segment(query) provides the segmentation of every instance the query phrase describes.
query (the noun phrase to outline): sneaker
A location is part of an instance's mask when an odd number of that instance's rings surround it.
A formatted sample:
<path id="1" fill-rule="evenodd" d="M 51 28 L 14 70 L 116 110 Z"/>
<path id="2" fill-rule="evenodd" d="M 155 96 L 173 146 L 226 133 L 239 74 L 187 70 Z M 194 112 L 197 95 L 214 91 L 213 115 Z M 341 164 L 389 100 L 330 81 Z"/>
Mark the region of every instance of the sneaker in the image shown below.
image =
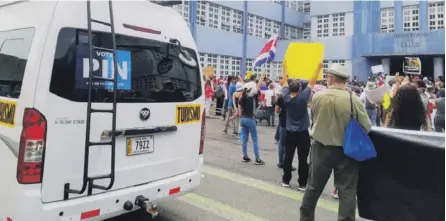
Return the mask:
<path id="1" fill-rule="evenodd" d="M 302 185 L 299 185 L 298 188 L 298 190 L 303 192 L 304 191 L 308 188 L 307 187 Z"/>
<path id="2" fill-rule="evenodd" d="M 227 130 L 223 130 L 222 133 L 227 135 Z"/>
<path id="3" fill-rule="evenodd" d="M 332 191 L 334 192 L 331 193 L 331 196 L 335 199 L 339 199 L 339 197 L 336 189 Z"/>
<path id="4" fill-rule="evenodd" d="M 256 159 L 254 163 L 256 165 L 263 165 L 266 163 L 264 161 L 259 158 L 260 159 Z"/>
<path id="5" fill-rule="evenodd" d="M 278 164 L 277 167 L 281 169 L 283 169 L 283 164 Z M 292 167 L 291 170 L 294 171 L 296 170 L 296 167 Z"/>
<path id="6" fill-rule="evenodd" d="M 282 181 L 281 184 L 282 187 L 290 187 L 290 184 L 286 182 Z"/>
<path id="7" fill-rule="evenodd" d="M 247 162 L 251 162 L 251 159 L 248 157 L 243 157 L 242 160 L 242 162 L 247 163 Z"/>

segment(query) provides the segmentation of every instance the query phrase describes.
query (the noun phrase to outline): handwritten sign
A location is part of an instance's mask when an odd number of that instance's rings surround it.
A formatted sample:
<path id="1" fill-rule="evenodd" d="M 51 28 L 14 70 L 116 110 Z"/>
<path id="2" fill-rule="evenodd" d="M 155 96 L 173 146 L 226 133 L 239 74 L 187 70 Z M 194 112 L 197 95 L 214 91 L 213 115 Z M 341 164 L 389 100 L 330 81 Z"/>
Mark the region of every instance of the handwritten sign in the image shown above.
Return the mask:
<path id="1" fill-rule="evenodd" d="M 323 58 L 324 50 L 324 45 L 320 43 L 303 43 L 300 42 L 296 43 L 290 43 L 285 55 L 285 60 L 287 64 L 289 78 L 296 78 L 301 79 L 310 80 Z M 322 79 L 322 70 L 318 77 L 318 81 Z"/>
<path id="2" fill-rule="evenodd" d="M 374 65 L 376 66 L 372 66 L 371 69 L 373 74 L 382 73 L 384 73 L 384 70 L 382 65 Z"/>
<path id="3" fill-rule="evenodd" d="M 214 76 L 214 68 L 213 66 L 209 66 L 207 67 L 206 67 L 202 69 L 203 75 L 207 77 L 211 77 Z"/>
<path id="4" fill-rule="evenodd" d="M 247 72 L 246 71 L 245 79 L 250 79 L 250 77 L 255 73 L 251 71 Z"/>

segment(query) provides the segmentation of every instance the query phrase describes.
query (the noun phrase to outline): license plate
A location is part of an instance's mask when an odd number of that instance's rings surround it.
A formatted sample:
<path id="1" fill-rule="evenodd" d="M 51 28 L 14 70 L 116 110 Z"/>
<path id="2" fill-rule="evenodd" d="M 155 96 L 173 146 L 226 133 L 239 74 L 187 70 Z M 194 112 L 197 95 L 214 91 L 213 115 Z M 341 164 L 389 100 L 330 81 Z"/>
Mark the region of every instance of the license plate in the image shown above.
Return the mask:
<path id="1" fill-rule="evenodd" d="M 154 152 L 154 137 L 155 136 L 151 135 L 149 136 L 135 137 L 131 137 L 127 138 L 127 156 L 137 155 L 139 154 L 150 153 Z"/>

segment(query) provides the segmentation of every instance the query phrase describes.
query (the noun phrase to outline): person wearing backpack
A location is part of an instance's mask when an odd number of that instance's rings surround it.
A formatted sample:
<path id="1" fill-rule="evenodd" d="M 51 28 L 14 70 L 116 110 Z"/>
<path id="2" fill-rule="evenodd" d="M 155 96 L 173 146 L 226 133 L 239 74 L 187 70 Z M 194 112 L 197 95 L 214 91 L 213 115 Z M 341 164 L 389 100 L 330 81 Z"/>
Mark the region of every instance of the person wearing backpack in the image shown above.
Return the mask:
<path id="1" fill-rule="evenodd" d="M 225 95 L 224 87 L 224 82 L 223 80 L 219 80 L 218 83 L 215 88 L 214 93 L 214 97 L 216 100 L 216 114 L 217 116 L 221 116 L 223 112 L 223 107 Z"/>
<path id="2" fill-rule="evenodd" d="M 378 113 L 377 108 L 377 104 L 369 100 L 366 95 L 366 91 L 368 91 L 373 90 L 377 88 L 377 86 L 376 84 L 372 82 L 368 82 L 364 91 L 361 95 L 360 98 L 361 103 L 364 105 L 366 111 L 371 122 L 372 126 L 376 126 L 377 120 L 377 115 Z"/>

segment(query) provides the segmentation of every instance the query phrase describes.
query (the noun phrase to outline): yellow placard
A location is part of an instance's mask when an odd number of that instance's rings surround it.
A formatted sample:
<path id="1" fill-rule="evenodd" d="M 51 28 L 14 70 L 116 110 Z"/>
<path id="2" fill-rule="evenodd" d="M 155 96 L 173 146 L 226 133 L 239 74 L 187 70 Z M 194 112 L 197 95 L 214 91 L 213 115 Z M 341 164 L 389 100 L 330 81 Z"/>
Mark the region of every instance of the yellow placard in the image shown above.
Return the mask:
<path id="1" fill-rule="evenodd" d="M 383 101 L 382 104 L 385 110 L 387 110 L 390 106 L 391 102 L 390 95 L 389 93 L 385 93 L 383 97 Z"/>
<path id="2" fill-rule="evenodd" d="M 15 125 L 15 119 L 16 107 L 17 103 L 13 101 L 5 100 L 0 100 L 0 126 L 14 127 Z"/>
<path id="3" fill-rule="evenodd" d="M 320 43 L 305 43 L 298 42 L 294 43 L 290 43 L 285 55 L 285 59 L 284 59 L 287 64 L 287 70 L 289 78 L 296 78 L 301 79 L 310 80 L 317 69 L 320 63 L 323 59 L 324 49 L 324 45 Z M 320 80 L 322 79 L 322 69 L 317 79 Z"/>
<path id="4" fill-rule="evenodd" d="M 250 77 L 255 73 L 251 71 L 247 72 L 246 71 L 245 79 L 250 79 Z"/>
<path id="5" fill-rule="evenodd" d="M 202 113 L 201 112 L 201 105 L 199 104 L 187 104 L 183 105 L 176 105 L 176 116 L 175 121 L 176 125 L 181 124 L 186 124 L 200 122 Z"/>
<path id="6" fill-rule="evenodd" d="M 211 77 L 214 76 L 214 68 L 213 66 L 210 66 L 206 67 L 202 69 L 203 73 L 203 75 L 207 77 Z"/>

